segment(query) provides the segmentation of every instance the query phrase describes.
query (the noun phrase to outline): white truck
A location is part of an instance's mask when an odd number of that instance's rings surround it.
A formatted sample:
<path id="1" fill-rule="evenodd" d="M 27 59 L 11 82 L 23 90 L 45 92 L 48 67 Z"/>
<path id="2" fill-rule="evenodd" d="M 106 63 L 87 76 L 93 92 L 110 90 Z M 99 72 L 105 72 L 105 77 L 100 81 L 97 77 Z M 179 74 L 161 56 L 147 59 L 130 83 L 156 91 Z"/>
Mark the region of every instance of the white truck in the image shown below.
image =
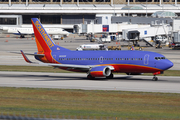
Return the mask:
<path id="1" fill-rule="evenodd" d="M 110 44 L 111 40 L 111 36 L 103 34 L 101 38 L 100 36 L 100 41 L 103 42 L 109 42 Z"/>
<path id="2" fill-rule="evenodd" d="M 101 44 L 84 44 L 82 45 L 81 45 L 75 49 L 78 51 L 89 50 L 108 50 L 106 46 L 107 45 Z"/>
<path id="3" fill-rule="evenodd" d="M 167 37 L 163 36 L 158 36 L 157 35 L 156 40 L 163 42 L 161 43 L 167 43 L 168 41 Z"/>
<path id="4" fill-rule="evenodd" d="M 52 38 L 55 40 L 63 40 L 63 36 L 61 35 L 52 35 Z"/>

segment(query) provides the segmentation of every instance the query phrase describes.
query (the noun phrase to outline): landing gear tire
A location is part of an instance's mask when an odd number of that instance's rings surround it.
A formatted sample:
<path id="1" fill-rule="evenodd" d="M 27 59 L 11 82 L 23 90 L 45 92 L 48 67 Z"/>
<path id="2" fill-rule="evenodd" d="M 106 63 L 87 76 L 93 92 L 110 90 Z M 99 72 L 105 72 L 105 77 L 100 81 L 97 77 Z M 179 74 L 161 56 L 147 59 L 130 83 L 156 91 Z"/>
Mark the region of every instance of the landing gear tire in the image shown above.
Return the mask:
<path id="1" fill-rule="evenodd" d="M 114 75 L 112 73 L 108 76 L 105 77 L 108 79 L 113 79 Z"/>
<path id="2" fill-rule="evenodd" d="M 155 75 L 152 80 L 154 81 L 158 81 L 158 79 Z"/>
<path id="3" fill-rule="evenodd" d="M 25 38 L 25 36 L 23 35 L 21 35 L 20 38 Z"/>
<path id="4" fill-rule="evenodd" d="M 92 80 L 96 78 L 94 77 L 93 77 L 89 74 L 88 76 L 87 74 L 87 79 Z"/>

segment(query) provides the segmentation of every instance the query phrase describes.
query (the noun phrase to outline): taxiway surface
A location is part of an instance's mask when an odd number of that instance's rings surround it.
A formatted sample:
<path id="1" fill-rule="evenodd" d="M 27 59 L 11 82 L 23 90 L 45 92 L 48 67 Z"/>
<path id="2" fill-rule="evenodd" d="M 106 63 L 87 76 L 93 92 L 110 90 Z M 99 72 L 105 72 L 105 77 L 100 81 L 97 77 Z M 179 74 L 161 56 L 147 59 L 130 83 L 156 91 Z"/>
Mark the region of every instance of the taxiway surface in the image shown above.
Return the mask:
<path id="1" fill-rule="evenodd" d="M 20 87 L 41 88 L 48 88 L 69 89 L 73 89 L 94 90 L 113 90 L 130 91 L 134 91 L 153 92 L 174 93 L 180 93 L 180 77 L 176 77 L 158 76 L 159 80 L 157 81 L 152 81 L 152 76 L 133 76 L 119 75 L 115 75 L 115 79 L 105 79 L 87 80 L 86 75 L 87 74 L 71 73 L 50 73 L 30 72 L 5 72 L 1 71 L 0 74 L 0 86 L 5 87 Z"/>
<path id="2" fill-rule="evenodd" d="M 105 80 L 107 79 L 87 80 L 86 78 L 86 74 L 68 73 L 39 73 L 32 72 L 34 73 L 24 72 L 0 72 L 0 86 L 13 87 L 23 87 L 46 88 L 52 88 L 73 89 L 96 90 L 113 90 L 134 91 L 157 92 L 180 93 L 180 77 L 159 77 L 159 81 L 152 81 L 152 76 L 129 76 L 115 75 L 115 79 Z M 0 43 L 0 65 L 32 65 L 25 62 L 21 54 L 17 54 L 11 53 L 8 51 L 19 52 L 22 50 L 26 53 L 32 53 L 37 52 L 37 50 L 34 38 L 29 37 L 21 39 L 14 37 L 6 38 L 1 34 Z M 150 47 L 143 49 L 149 51 L 157 52 L 163 55 L 174 63 L 174 66 L 170 69 L 175 70 L 180 70 L 180 55 L 179 50 L 172 50 L 167 47 L 162 49 L 157 49 Z M 85 37 L 79 37 L 73 35 L 63 40 L 57 40 L 53 42 L 64 47 L 75 51 L 77 47 L 82 44 L 90 44 L 89 40 L 86 40 Z M 115 41 L 110 43 L 106 43 L 107 46 L 117 45 Z M 33 56 L 28 56 L 31 61 L 36 61 Z M 121 49 L 123 50 L 127 50 L 127 46 Z M 121 43 L 121 45 L 123 44 L 125 43 Z"/>

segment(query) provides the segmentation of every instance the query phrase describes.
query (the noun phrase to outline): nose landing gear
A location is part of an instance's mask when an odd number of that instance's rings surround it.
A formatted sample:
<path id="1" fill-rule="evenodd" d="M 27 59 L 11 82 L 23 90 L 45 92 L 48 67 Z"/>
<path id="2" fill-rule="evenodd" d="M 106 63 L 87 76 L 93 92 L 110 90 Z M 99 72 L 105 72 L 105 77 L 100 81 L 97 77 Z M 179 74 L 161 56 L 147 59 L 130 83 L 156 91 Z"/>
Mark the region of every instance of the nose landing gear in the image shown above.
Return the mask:
<path id="1" fill-rule="evenodd" d="M 154 75 L 153 79 L 151 80 L 155 81 L 159 80 L 157 79 L 159 78 Z"/>
<path id="2" fill-rule="evenodd" d="M 156 76 L 156 75 L 161 74 L 163 74 L 163 71 L 160 71 L 153 73 L 154 76 L 152 80 L 155 81 L 159 80 L 158 79 Z"/>

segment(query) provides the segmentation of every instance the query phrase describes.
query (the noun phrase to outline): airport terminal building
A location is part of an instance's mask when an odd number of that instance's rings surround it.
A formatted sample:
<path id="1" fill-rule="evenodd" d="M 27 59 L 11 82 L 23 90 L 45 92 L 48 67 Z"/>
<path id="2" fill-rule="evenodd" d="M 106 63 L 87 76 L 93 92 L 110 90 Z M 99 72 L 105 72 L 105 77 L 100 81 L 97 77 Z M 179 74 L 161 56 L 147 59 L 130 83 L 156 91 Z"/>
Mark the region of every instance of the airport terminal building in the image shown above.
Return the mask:
<path id="1" fill-rule="evenodd" d="M 128 16 L 151 16 L 154 12 L 159 11 L 164 11 L 164 10 L 175 13 L 176 17 L 180 16 L 180 0 L 8 0 L 0 0 L 0 25 L 20 25 L 27 26 L 31 24 L 31 20 L 30 19 L 35 17 L 40 19 L 41 23 L 47 25 L 54 25 L 54 27 L 61 27 L 67 29 L 72 29 L 74 24 L 89 23 L 93 20 L 96 25 L 96 23 L 101 24 L 108 24 L 108 22 L 102 22 L 105 21 L 113 21 L 111 17 Z"/>

